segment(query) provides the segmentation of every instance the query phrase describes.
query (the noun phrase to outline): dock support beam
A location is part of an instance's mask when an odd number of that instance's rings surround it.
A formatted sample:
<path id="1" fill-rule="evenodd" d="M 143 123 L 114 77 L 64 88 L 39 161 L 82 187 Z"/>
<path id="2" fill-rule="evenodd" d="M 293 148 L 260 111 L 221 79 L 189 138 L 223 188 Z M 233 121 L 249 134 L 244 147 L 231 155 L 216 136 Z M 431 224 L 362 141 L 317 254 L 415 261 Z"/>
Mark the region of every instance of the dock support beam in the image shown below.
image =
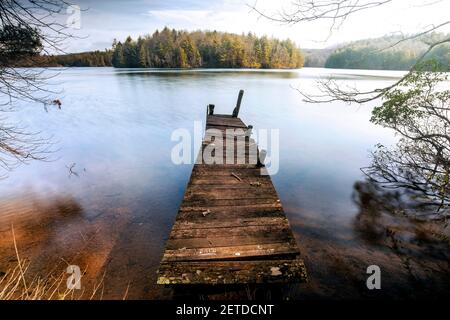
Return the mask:
<path id="1" fill-rule="evenodd" d="M 232 117 L 237 117 L 239 113 L 241 103 L 244 92 L 245 91 L 241 89 L 239 92 L 238 98 L 236 106 L 233 111 Z"/>

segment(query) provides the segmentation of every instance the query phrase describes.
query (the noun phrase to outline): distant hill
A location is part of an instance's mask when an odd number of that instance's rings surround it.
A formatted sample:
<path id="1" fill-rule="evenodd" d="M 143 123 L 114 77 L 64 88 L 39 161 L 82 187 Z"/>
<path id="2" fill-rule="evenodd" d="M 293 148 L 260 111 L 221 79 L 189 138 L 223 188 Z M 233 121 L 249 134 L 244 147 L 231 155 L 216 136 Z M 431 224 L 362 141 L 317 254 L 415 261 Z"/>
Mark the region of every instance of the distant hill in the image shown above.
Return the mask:
<path id="1" fill-rule="evenodd" d="M 361 40 L 353 42 L 340 46 L 329 55 L 325 63 L 326 68 L 365 69 L 390 70 L 409 70 L 415 63 L 425 52 L 428 47 L 426 43 L 434 42 L 450 35 L 434 33 L 423 37 L 402 41 L 401 36 L 387 36 L 379 38 Z M 435 59 L 441 66 L 443 70 L 448 70 L 450 63 L 450 43 L 446 43 L 434 48 L 426 57 L 426 59 Z"/>
<path id="2" fill-rule="evenodd" d="M 335 49 L 333 48 L 327 48 L 325 49 L 302 49 L 302 51 L 305 57 L 304 67 L 325 67 L 325 64 L 329 56 L 333 53 Z"/>

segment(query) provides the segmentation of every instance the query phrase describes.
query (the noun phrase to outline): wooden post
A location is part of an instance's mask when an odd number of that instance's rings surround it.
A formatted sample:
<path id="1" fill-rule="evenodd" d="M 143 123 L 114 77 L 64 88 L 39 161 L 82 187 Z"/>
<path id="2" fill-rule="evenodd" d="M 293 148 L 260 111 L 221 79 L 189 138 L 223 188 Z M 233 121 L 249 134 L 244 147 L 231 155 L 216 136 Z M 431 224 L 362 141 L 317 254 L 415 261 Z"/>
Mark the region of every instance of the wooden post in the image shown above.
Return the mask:
<path id="1" fill-rule="evenodd" d="M 208 107 L 208 115 L 212 115 L 214 114 L 214 110 L 215 106 L 214 104 L 209 104 Z"/>
<path id="2" fill-rule="evenodd" d="M 241 89 L 239 92 L 238 98 L 236 106 L 233 111 L 232 117 L 237 117 L 239 113 L 241 103 L 244 92 L 245 91 Z"/>
<path id="3" fill-rule="evenodd" d="M 250 136 L 251 138 L 253 126 L 252 125 L 248 125 L 247 128 L 247 130 L 245 132 L 245 138 L 247 142 L 250 141 Z"/>
<path id="4" fill-rule="evenodd" d="M 265 157 L 266 159 L 267 151 L 263 149 L 259 151 L 257 165 L 259 167 L 264 167 L 265 165 Z"/>
<path id="5" fill-rule="evenodd" d="M 245 135 L 248 137 L 250 137 L 252 133 L 253 125 L 248 125 L 247 128 Z"/>

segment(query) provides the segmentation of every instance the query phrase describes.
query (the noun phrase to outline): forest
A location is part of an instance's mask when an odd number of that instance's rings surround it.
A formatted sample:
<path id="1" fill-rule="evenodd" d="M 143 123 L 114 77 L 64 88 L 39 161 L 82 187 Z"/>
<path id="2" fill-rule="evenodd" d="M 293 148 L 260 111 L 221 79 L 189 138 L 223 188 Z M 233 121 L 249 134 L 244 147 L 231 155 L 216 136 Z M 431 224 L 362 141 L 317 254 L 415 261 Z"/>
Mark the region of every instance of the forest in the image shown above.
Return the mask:
<path id="1" fill-rule="evenodd" d="M 330 54 L 325 63 L 326 68 L 365 69 L 390 70 L 409 70 L 425 52 L 428 46 L 427 44 L 445 36 L 444 34 L 436 34 L 431 34 L 426 37 L 418 37 L 403 41 L 401 36 L 390 36 L 379 38 L 362 40 L 350 43 L 339 47 L 334 52 Z M 441 70 L 448 70 L 450 63 L 450 44 L 446 43 L 435 48 L 426 55 L 426 59 L 433 59 L 439 64 Z"/>
<path id="2" fill-rule="evenodd" d="M 304 58 L 298 47 L 290 40 L 280 40 L 264 36 L 258 37 L 252 34 L 242 35 L 213 31 L 200 31 L 188 32 L 165 28 L 161 31 L 157 31 L 150 35 L 133 40 L 130 36 L 123 43 L 114 41 L 113 46 L 112 65 L 119 68 L 124 67 L 185 68 L 299 68 L 303 66 Z"/>
<path id="3" fill-rule="evenodd" d="M 133 40 L 130 36 L 123 42 L 114 40 L 111 48 L 104 51 L 97 51 L 49 56 L 33 56 L 16 62 L 16 66 L 28 67 L 33 66 L 95 67 L 113 66 L 117 68 L 267 68 L 301 68 L 304 63 L 304 58 L 299 48 L 290 40 L 280 40 L 266 36 L 258 37 L 252 34 L 242 35 L 213 31 L 200 31 L 188 32 L 165 28 L 160 31 L 156 31 L 152 34 Z"/>

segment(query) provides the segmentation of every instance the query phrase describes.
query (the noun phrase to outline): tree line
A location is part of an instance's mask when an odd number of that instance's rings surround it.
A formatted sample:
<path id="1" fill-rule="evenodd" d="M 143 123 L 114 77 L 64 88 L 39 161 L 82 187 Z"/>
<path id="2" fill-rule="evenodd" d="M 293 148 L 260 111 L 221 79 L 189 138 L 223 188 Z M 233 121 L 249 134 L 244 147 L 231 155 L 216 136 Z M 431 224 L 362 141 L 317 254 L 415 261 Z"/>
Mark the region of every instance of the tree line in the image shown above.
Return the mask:
<path id="1" fill-rule="evenodd" d="M 389 70 L 409 70 L 424 52 L 431 37 L 435 39 L 443 36 L 443 34 L 434 34 L 425 39 L 420 37 L 404 41 L 391 48 L 392 44 L 402 39 L 398 36 L 390 36 L 356 41 L 333 48 L 319 49 L 299 49 L 291 40 L 281 40 L 265 37 L 258 37 L 250 33 L 246 35 L 239 35 L 214 31 L 197 31 L 193 32 L 179 31 L 164 28 L 163 30 L 134 40 L 129 36 L 123 43 L 114 40 L 112 48 L 101 51 L 97 51 L 50 56 L 42 55 L 21 56 L 20 59 L 10 59 L 6 64 L 25 67 L 40 66 L 95 67 L 112 66 L 116 67 L 193 68 L 285 68 L 314 67 Z M 444 44 L 433 49 L 426 58 L 436 60 L 443 70 L 447 70 L 450 63 L 450 44 Z"/>
<path id="2" fill-rule="evenodd" d="M 28 55 L 20 58 L 9 64 L 10 66 L 23 67 L 107 67 L 112 66 L 112 50 L 106 50 L 104 51 L 98 51 L 75 53 L 60 55 Z"/>
<path id="3" fill-rule="evenodd" d="M 166 28 L 160 31 L 156 31 L 151 35 L 140 37 L 136 40 L 129 37 L 122 43 L 115 40 L 113 44 L 112 65 L 119 68 L 125 67 L 182 68 L 298 68 L 303 67 L 304 59 L 298 47 L 290 40 L 279 40 L 265 36 L 259 37 L 252 34 L 242 35 L 213 31 L 199 31 L 189 32 Z"/>
<path id="4" fill-rule="evenodd" d="M 68 67 L 101 67 L 112 66 L 112 50 L 106 50 L 104 51 L 96 51 L 80 53 L 69 54 L 65 55 L 61 55 L 53 57 L 55 64 Z"/>

